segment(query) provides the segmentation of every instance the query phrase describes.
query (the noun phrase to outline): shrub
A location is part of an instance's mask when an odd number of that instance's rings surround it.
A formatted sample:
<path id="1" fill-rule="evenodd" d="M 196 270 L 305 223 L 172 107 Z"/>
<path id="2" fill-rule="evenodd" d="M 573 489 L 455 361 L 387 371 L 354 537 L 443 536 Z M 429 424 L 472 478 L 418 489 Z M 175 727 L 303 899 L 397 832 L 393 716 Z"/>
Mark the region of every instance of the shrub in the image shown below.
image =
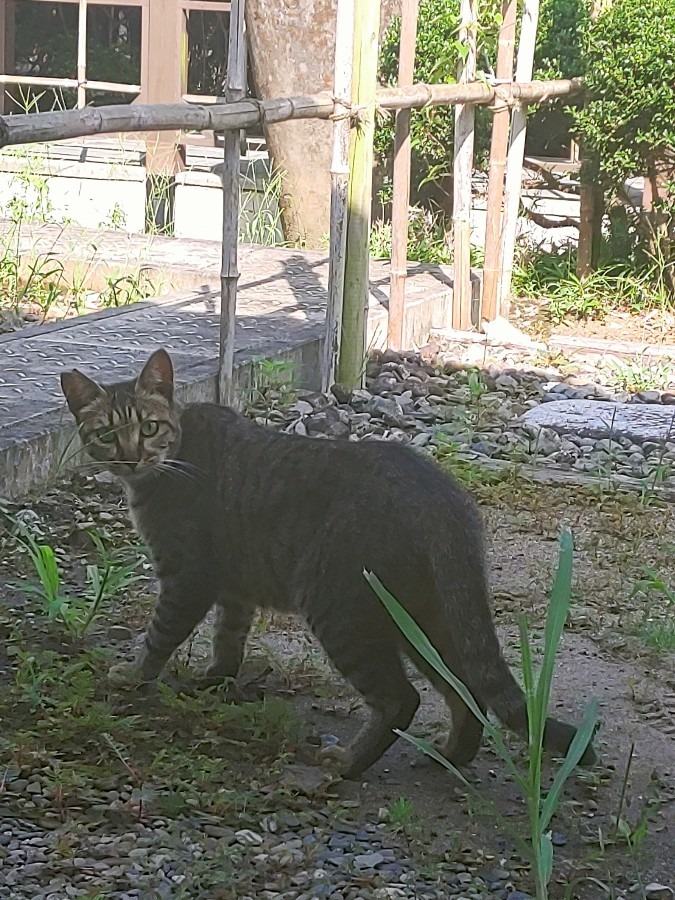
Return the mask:
<path id="1" fill-rule="evenodd" d="M 675 5 L 669 0 L 617 0 L 586 28 L 584 37 L 587 99 L 584 109 L 578 113 L 577 120 L 587 147 L 596 155 L 601 176 L 609 187 L 618 187 L 629 177 L 651 171 L 665 163 L 675 166 Z"/>
<path id="2" fill-rule="evenodd" d="M 631 252 L 637 263 L 650 268 L 672 296 L 674 288 L 672 270 L 675 229 L 675 201 L 673 195 L 675 176 L 675 7 L 670 0 L 617 0 L 585 29 L 584 43 L 587 91 L 586 105 L 575 114 L 588 156 L 588 163 L 597 175 L 607 196 L 618 196 L 625 201 L 624 184 L 629 177 L 644 175 L 650 180 L 654 197 L 654 213 L 632 216 Z"/>

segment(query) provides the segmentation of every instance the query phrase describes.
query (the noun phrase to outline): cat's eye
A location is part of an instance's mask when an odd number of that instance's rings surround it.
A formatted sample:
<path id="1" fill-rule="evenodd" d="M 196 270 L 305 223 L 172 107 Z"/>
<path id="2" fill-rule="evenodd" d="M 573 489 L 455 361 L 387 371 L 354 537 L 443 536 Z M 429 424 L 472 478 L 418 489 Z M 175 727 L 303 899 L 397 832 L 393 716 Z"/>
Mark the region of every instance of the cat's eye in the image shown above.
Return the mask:
<path id="1" fill-rule="evenodd" d="M 102 443 L 107 444 L 113 443 L 115 440 L 115 433 L 107 427 L 104 427 L 97 430 L 96 435 L 97 439 Z"/>
<path id="2" fill-rule="evenodd" d="M 145 437 L 151 437 L 157 434 L 159 427 L 159 422 L 152 420 L 146 420 L 141 423 L 140 428 L 141 435 Z"/>

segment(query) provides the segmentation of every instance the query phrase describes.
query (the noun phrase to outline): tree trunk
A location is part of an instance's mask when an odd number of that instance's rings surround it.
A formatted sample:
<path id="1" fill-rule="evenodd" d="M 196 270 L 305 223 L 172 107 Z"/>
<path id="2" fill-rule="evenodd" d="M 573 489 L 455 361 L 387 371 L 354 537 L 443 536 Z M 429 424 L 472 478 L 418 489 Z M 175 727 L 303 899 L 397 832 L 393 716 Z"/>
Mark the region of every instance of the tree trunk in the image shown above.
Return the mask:
<path id="1" fill-rule="evenodd" d="M 322 90 L 331 91 L 333 86 L 336 15 L 336 0 L 247 0 L 246 16 L 251 68 L 258 98 L 266 99 L 315 93 Z M 265 132 L 270 153 L 283 178 L 282 214 L 286 240 L 304 242 L 309 247 L 318 247 L 329 231 L 330 205 L 331 123 L 322 121 L 293 121 L 266 127 Z M 383 23 L 390 19 L 393 10 L 400 6 L 400 0 L 383 1 Z"/>

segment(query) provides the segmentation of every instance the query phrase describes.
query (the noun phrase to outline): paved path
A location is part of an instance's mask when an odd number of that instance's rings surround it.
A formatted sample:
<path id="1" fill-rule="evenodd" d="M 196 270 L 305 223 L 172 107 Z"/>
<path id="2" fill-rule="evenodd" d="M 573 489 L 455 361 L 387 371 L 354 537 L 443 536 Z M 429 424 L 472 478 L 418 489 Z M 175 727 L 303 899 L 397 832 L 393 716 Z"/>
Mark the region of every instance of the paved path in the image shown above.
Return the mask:
<path id="1" fill-rule="evenodd" d="M 0 336 L 0 496 L 15 496 L 54 472 L 54 458 L 62 454 L 70 424 L 57 378 L 62 369 L 77 367 L 102 380 L 128 377 L 138 370 L 151 351 L 161 345 L 173 354 L 181 384 L 194 387 L 191 396 L 212 397 L 218 357 L 220 244 L 214 242 L 153 238 L 110 232 L 103 234 L 49 225 L 25 230 L 20 238 L 23 256 L 50 252 L 73 267 L 85 265 L 99 269 L 128 269 L 142 264 L 161 274 L 170 285 L 192 285 L 161 299 L 42 326 L 33 326 Z M 324 253 L 245 246 L 241 248 L 235 364 L 241 366 L 255 357 L 269 357 L 305 348 L 303 378 L 315 382 L 325 315 L 328 262 Z M 445 268 L 413 266 L 407 285 L 413 321 L 410 328 L 421 335 L 451 296 L 451 276 Z M 389 273 L 388 264 L 372 263 L 369 327 L 371 342 L 381 344 L 386 331 Z"/>

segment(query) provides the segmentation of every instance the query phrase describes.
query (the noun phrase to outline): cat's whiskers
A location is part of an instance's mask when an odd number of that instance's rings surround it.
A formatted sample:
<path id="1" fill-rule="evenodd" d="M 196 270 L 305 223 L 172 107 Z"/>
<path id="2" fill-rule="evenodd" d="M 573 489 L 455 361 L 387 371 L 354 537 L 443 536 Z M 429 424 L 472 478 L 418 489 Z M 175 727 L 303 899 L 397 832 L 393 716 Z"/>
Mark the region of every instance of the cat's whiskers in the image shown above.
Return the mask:
<path id="1" fill-rule="evenodd" d="M 160 462 L 154 466 L 154 470 L 159 470 L 173 476 L 196 480 L 203 475 L 201 470 L 189 463 L 179 460 L 167 459 Z"/>

